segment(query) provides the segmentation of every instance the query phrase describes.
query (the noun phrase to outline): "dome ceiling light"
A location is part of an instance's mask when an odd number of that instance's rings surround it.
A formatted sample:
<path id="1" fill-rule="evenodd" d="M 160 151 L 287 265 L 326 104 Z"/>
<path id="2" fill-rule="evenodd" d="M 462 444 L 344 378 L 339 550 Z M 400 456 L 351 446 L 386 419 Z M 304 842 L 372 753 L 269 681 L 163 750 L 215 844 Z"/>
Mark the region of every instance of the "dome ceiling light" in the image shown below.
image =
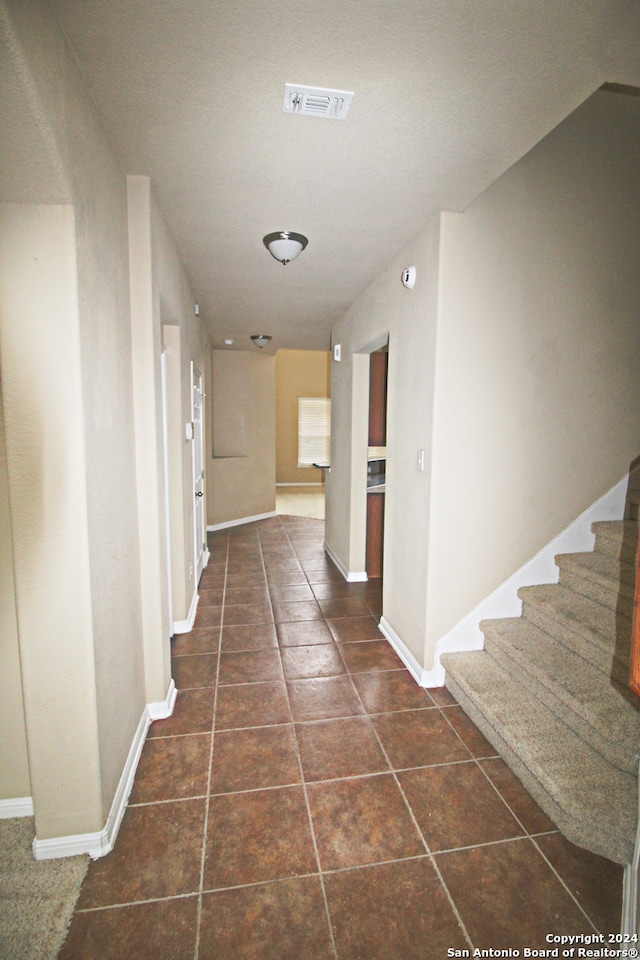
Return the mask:
<path id="1" fill-rule="evenodd" d="M 274 258 L 285 265 L 296 257 L 304 250 L 308 243 L 308 239 L 304 236 L 295 232 L 285 231 L 279 231 L 266 235 L 263 239 L 264 244 Z"/>
<path id="2" fill-rule="evenodd" d="M 260 334 L 256 335 L 252 335 L 250 338 L 253 343 L 260 349 L 264 348 L 272 339 L 271 335 Z"/>

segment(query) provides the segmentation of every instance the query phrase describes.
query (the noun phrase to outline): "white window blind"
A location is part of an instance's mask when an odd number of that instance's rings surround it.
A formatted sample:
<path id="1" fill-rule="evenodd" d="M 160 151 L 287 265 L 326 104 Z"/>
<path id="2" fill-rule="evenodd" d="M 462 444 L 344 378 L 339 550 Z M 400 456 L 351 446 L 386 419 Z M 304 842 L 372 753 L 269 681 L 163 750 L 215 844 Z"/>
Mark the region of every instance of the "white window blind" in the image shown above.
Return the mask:
<path id="1" fill-rule="evenodd" d="M 307 398 L 299 397 L 298 402 L 298 467 L 310 467 L 315 463 L 329 463 L 330 445 L 331 400 L 327 398 Z"/>

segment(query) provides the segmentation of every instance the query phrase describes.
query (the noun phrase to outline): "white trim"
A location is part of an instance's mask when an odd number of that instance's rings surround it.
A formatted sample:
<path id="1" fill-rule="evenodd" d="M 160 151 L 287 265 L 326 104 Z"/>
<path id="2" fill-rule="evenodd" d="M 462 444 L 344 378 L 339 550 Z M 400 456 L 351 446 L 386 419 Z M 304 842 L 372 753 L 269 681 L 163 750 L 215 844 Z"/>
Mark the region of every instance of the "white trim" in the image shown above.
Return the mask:
<path id="1" fill-rule="evenodd" d="M 449 631 L 438 639 L 435 648 L 435 669 L 429 672 L 440 681 L 429 685 L 443 685 L 445 673 L 440 663 L 440 657 L 442 653 L 480 650 L 484 648 L 484 637 L 478 625 L 485 619 L 497 619 L 521 616 L 522 602 L 518 596 L 518 590 L 525 586 L 558 582 L 560 572 L 554 560 L 558 554 L 591 551 L 596 540 L 590 526 L 595 522 L 605 520 L 619 520 L 623 518 L 629 477 L 625 477 L 585 511 L 580 516 L 491 594 L 482 601 Z"/>
<path id="2" fill-rule="evenodd" d="M 385 618 L 381 617 L 379 624 L 379 628 L 394 649 L 416 681 L 421 686 L 426 686 L 423 682 L 423 676 L 425 672 L 414 655 L 404 643 Z"/>
<path id="3" fill-rule="evenodd" d="M 146 705 L 150 723 L 156 720 L 166 719 L 171 716 L 173 712 L 178 691 L 172 678 L 169 685 L 167 696 L 164 701 L 151 702 Z"/>
<path id="4" fill-rule="evenodd" d="M 207 526 L 207 532 L 212 532 L 265 519 L 268 519 L 277 516 L 277 512 L 275 511 L 266 513 L 237 519 Z"/>
<path id="5" fill-rule="evenodd" d="M 325 551 L 336 566 L 347 582 L 365 582 L 369 580 L 366 571 L 348 571 L 340 559 L 325 540 L 323 547 Z"/>
<path id="6" fill-rule="evenodd" d="M 321 481 L 314 482 L 276 482 L 276 488 L 281 487 L 297 487 L 301 486 L 306 487 L 323 487 L 326 485 Z M 329 469 L 327 468 L 319 468 L 322 469 Z"/>
<path id="7" fill-rule="evenodd" d="M 29 796 L 24 797 L 19 797 L 0 800 L 0 819 L 4 819 L 19 818 L 34 815 L 33 797 Z"/>
<path id="8" fill-rule="evenodd" d="M 136 771 L 149 727 L 153 720 L 166 718 L 172 714 L 177 693 L 173 679 L 170 683 L 165 701 L 155 702 L 146 705 L 133 738 L 105 826 L 98 832 L 64 836 L 41 840 L 36 837 L 33 842 L 33 852 L 35 860 L 43 860 L 87 854 L 93 859 L 97 859 L 107 854 L 113 850 L 132 787 Z"/>
<path id="9" fill-rule="evenodd" d="M 199 595 L 195 589 L 194 591 L 186 619 L 173 622 L 173 635 L 178 634 L 187 633 L 191 631 L 194 625 L 199 598 Z"/>

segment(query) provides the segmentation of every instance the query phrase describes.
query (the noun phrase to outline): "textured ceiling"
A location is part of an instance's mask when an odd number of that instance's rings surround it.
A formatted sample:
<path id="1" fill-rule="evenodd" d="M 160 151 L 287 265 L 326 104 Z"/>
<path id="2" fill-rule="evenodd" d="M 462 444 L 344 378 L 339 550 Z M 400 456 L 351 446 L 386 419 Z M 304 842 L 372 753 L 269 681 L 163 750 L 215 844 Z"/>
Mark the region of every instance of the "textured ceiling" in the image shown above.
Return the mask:
<path id="1" fill-rule="evenodd" d="M 51 5 L 75 53 L 125 172 L 150 175 L 157 200 L 176 242 L 215 346 L 232 336 L 238 348 L 248 348 L 251 332 L 272 334 L 272 348 L 328 349 L 331 325 L 383 267 L 441 209 L 460 211 L 605 81 L 640 84 L 638 0 L 346 0 L 272 2 L 260 0 L 51 0 Z M 282 114 L 284 82 L 353 90 L 355 96 L 346 122 Z M 296 261 L 283 268 L 264 250 L 262 236 L 280 228 L 306 233 L 310 244 Z"/>

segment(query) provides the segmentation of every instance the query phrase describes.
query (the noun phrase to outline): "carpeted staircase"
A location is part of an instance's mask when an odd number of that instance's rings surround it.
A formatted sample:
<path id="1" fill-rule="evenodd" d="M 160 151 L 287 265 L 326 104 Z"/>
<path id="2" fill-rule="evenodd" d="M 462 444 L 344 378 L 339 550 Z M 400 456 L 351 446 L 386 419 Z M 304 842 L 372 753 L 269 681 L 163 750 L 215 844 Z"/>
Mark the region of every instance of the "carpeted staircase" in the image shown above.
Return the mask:
<path id="1" fill-rule="evenodd" d="M 576 844 L 625 865 L 632 859 L 637 817 L 637 754 L 640 750 L 640 702 L 627 690 L 638 530 L 636 501 L 631 520 L 593 524 L 596 541 L 593 553 L 559 555 L 560 583 L 522 588 L 518 593 L 523 602 L 522 617 L 485 621 L 480 625 L 486 642 L 483 651 L 442 655 L 448 688 L 563 833 Z"/>

